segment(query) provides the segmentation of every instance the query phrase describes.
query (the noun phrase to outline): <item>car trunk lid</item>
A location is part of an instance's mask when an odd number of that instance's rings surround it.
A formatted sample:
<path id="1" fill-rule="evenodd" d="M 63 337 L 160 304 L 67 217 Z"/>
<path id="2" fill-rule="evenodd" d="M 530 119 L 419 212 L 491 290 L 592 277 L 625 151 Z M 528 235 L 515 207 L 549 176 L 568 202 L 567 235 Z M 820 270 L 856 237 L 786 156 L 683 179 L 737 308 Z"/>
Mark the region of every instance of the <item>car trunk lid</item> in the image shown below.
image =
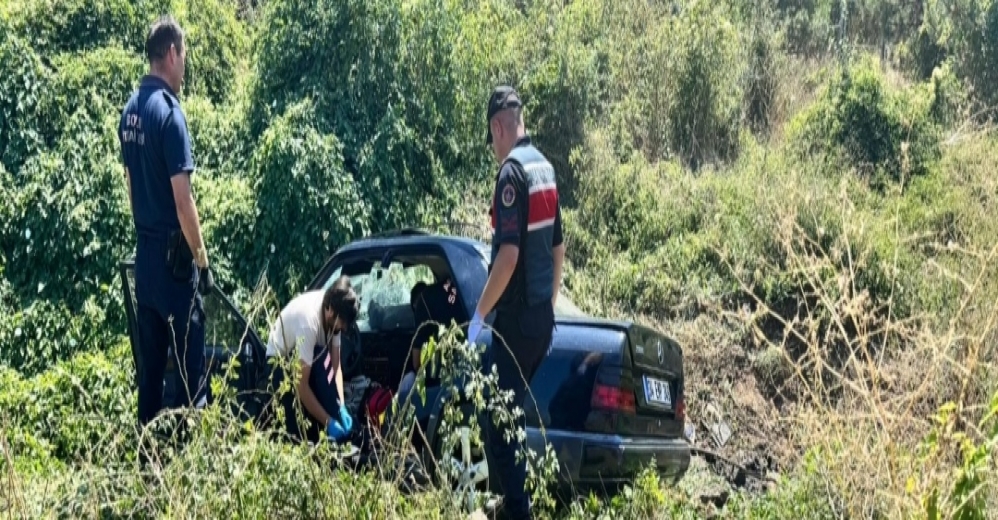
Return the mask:
<path id="1" fill-rule="evenodd" d="M 613 324 L 627 334 L 621 349 L 621 356 L 605 360 L 599 368 L 591 398 L 593 412 L 589 419 L 587 428 L 595 432 L 640 436 L 676 438 L 682 436 L 685 419 L 685 405 L 682 349 L 676 341 L 647 327 L 634 324 Z"/>
<path id="2" fill-rule="evenodd" d="M 683 360 L 681 348 L 676 341 L 647 327 L 635 325 L 627 332 L 631 357 L 632 387 L 636 394 L 636 406 L 638 414 L 660 417 L 675 418 L 678 411 L 683 413 Z"/>

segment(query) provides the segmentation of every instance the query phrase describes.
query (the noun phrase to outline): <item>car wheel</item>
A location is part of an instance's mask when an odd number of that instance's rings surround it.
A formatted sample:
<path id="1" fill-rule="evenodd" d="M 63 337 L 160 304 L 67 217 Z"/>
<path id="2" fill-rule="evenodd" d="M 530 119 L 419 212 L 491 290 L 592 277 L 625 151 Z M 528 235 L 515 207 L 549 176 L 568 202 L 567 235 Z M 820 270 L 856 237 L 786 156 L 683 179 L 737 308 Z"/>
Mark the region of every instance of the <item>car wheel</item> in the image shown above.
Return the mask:
<path id="1" fill-rule="evenodd" d="M 433 455 L 439 466 L 435 472 L 442 486 L 449 483 L 468 512 L 476 508 L 480 497 L 484 496 L 488 499 L 489 487 L 489 471 L 484 442 L 480 435 L 473 435 L 469 423 L 475 420 L 474 406 L 469 403 L 460 406 L 463 417 L 461 422 L 453 427 L 459 438 L 450 453 L 442 454 L 445 432 L 438 432 L 434 444 Z"/>

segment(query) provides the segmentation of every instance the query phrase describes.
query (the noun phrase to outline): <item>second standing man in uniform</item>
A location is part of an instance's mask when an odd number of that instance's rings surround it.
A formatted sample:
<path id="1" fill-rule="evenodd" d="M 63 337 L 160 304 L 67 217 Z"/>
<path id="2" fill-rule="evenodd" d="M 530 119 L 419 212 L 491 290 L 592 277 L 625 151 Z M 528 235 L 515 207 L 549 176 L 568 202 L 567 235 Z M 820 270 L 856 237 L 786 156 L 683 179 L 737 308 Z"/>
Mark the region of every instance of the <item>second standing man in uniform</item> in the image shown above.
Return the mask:
<path id="1" fill-rule="evenodd" d="M 490 98 L 487 111 L 488 129 L 486 143 L 491 144 L 497 160 L 501 163 L 494 189 L 491 214 L 493 233 L 490 273 L 469 328 L 469 339 L 475 341 L 481 330 L 483 318 L 495 309 L 494 332 L 489 358 L 496 366 L 501 390 L 515 392 L 512 406 L 529 407 L 525 394 L 530 380 L 549 349 L 554 327 L 554 307 L 559 289 L 565 248 L 563 243 L 560 207 L 554 169 L 527 136 L 522 115 L 522 103 L 516 91 L 509 86 L 495 88 Z M 490 464 L 491 474 L 498 477 L 503 493 L 502 517 L 520 519 L 531 518 L 529 499 L 525 491 L 526 461 L 516 462 L 516 445 L 506 440 L 489 417 L 482 426 L 488 447 L 496 464 Z"/>

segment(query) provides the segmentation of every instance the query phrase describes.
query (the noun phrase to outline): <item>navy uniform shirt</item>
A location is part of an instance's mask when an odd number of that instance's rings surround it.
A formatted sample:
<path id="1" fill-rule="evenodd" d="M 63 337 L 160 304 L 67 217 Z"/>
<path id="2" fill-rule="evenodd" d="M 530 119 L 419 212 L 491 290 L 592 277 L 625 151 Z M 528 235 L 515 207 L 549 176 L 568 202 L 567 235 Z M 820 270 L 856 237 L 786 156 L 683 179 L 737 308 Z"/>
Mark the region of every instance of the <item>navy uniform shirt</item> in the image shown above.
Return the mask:
<path id="1" fill-rule="evenodd" d="M 517 161 L 505 161 L 497 176 L 492 202 L 493 262 L 501 244 L 512 244 L 520 247 L 520 258 L 506 290 L 500 300 L 499 307 L 533 305 L 544 300 L 550 300 L 553 289 L 553 248 L 563 243 L 561 212 L 553 170 L 546 163 L 544 170 L 537 170 L 529 175 Z M 530 137 L 522 137 L 513 147 L 531 146 Z"/>
<path id="2" fill-rule="evenodd" d="M 138 235 L 162 236 L 168 232 L 180 228 L 171 182 L 173 175 L 193 173 L 195 167 L 192 156 L 190 139 L 185 117 L 177 97 L 168 84 L 158 77 L 148 75 L 143 77 L 140 84 L 123 109 L 119 126 L 119 137 L 122 153 L 122 159 L 129 172 L 133 203 L 133 217 Z"/>

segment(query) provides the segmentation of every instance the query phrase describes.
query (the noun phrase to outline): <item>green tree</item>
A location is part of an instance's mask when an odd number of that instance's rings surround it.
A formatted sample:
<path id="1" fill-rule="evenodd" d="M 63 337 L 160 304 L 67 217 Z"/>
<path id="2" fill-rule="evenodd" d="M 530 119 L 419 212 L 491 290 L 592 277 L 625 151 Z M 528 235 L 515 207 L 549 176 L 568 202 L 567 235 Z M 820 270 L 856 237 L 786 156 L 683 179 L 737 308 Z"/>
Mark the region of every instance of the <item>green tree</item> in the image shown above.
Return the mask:
<path id="1" fill-rule="evenodd" d="M 336 136 L 322 133 L 314 127 L 313 105 L 304 101 L 290 106 L 264 133 L 250 163 L 257 208 L 257 221 L 253 230 L 254 246 L 252 259 L 241 260 L 253 282 L 258 276 L 265 273 L 282 302 L 301 290 L 336 248 L 369 231 L 373 209 L 371 203 L 363 198 L 353 177 L 343 168 L 342 146 Z M 290 286 L 297 276 L 297 285 Z"/>

